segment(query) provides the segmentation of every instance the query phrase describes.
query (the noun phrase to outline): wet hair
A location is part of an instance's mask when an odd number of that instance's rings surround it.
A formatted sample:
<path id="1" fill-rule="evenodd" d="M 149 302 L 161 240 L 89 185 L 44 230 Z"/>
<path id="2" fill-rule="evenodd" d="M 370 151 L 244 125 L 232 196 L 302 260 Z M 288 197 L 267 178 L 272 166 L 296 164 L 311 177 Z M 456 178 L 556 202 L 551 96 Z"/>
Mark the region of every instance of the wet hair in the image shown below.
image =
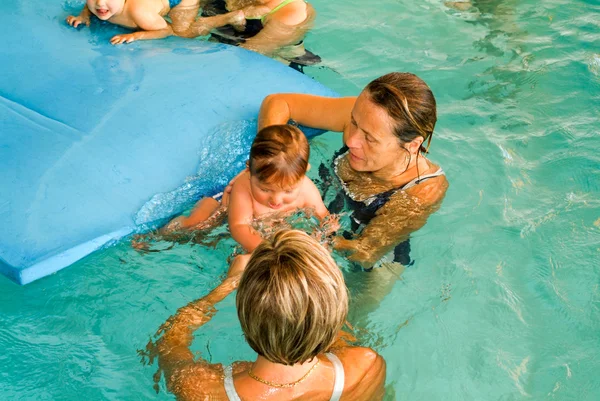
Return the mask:
<path id="1" fill-rule="evenodd" d="M 414 74 L 408 73 L 393 72 L 380 77 L 369 83 L 365 89 L 371 100 L 377 105 L 384 109 L 392 119 L 394 123 L 394 135 L 403 143 L 410 142 L 419 136 L 423 138 L 423 143 L 420 150 L 427 154 L 437 118 L 435 97 L 426 83 Z M 428 141 L 426 148 L 423 144 Z"/>
<path id="2" fill-rule="evenodd" d="M 285 188 L 297 184 L 307 172 L 310 153 L 310 148 L 306 137 L 297 127 L 289 125 L 274 125 L 266 127 L 259 131 L 252 145 L 250 152 L 249 165 L 250 174 L 261 182 L 267 184 L 273 184 Z"/>
<path id="3" fill-rule="evenodd" d="M 239 320 L 246 339 L 252 349 L 271 362 L 289 365 L 305 362 L 330 349 L 345 321 L 348 310 L 348 294 L 341 271 L 327 250 L 314 239 L 305 233 L 297 230 L 282 230 L 260 244 L 253 253 L 240 281 L 236 299 Z"/>

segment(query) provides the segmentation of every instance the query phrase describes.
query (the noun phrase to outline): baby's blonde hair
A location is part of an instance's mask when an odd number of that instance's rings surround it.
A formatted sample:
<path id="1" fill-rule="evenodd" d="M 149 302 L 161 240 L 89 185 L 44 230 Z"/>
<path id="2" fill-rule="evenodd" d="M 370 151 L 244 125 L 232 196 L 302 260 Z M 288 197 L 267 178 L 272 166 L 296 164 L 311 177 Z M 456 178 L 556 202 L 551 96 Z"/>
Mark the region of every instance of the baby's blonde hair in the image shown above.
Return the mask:
<path id="1" fill-rule="evenodd" d="M 327 352 L 334 342 L 346 318 L 348 310 L 348 295 L 342 273 L 327 250 L 314 239 L 305 233 L 297 230 L 282 230 L 263 242 L 255 249 L 240 281 L 236 301 L 239 319 L 248 344 L 260 355 L 272 362 L 288 365 L 305 362 L 324 352 Z"/>

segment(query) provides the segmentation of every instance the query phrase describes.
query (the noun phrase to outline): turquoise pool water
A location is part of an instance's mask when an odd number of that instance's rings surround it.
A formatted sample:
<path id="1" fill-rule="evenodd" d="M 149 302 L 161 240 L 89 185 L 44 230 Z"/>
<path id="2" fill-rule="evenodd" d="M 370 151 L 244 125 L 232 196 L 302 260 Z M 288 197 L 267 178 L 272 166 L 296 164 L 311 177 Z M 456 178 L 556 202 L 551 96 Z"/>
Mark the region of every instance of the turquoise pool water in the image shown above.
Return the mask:
<path id="1" fill-rule="evenodd" d="M 445 168 L 451 185 L 442 208 L 411 238 L 413 266 L 406 268 L 385 298 L 367 313 L 358 306 L 376 296 L 376 288 L 361 286 L 365 276 L 346 274 L 355 299 L 356 332 L 363 343 L 377 349 L 388 361 L 388 400 L 600 400 L 600 338 L 600 142 L 598 135 L 600 84 L 600 5 L 590 1 L 480 1 L 467 11 L 455 11 L 434 0 L 412 2 L 401 0 L 327 2 L 314 0 L 319 17 L 306 46 L 322 57 L 327 68 L 306 70 L 308 74 L 344 94 L 355 94 L 372 78 L 393 70 L 413 71 L 427 81 L 438 98 L 439 120 L 432 144 L 431 158 Z M 181 305 L 208 292 L 225 272 L 232 242 L 226 238 L 213 245 L 178 244 L 164 252 L 139 255 L 125 241 L 95 253 L 60 273 L 22 287 L 0 278 L 0 400 L 173 400 L 163 389 L 157 396 L 151 386 L 155 367 L 143 366 L 137 353 L 162 322 Z M 193 347 L 214 362 L 252 358 L 252 351 L 243 343 L 232 297 L 228 297 L 213 320 L 199 331 Z M 313 140 L 313 166 L 340 146 L 339 134 L 327 134 Z"/>

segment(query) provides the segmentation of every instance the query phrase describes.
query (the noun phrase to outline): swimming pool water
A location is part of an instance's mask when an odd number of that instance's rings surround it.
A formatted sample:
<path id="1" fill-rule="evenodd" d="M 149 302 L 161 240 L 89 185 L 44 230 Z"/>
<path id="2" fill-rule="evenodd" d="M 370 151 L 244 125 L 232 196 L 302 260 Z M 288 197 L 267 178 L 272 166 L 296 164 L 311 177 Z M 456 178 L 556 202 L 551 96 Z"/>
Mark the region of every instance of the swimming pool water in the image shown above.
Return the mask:
<path id="1" fill-rule="evenodd" d="M 375 348 L 387 359 L 387 399 L 397 400 L 600 400 L 600 265 L 600 142 L 598 135 L 600 84 L 600 4 L 590 1 L 476 1 L 469 11 L 452 10 L 439 1 L 384 0 L 375 2 L 313 0 L 318 16 L 315 28 L 306 41 L 308 48 L 323 58 L 324 69 L 307 69 L 307 73 L 344 95 L 356 94 L 371 79 L 392 70 L 412 71 L 428 82 L 437 97 L 439 118 L 429 156 L 445 168 L 451 186 L 442 207 L 411 240 L 413 265 L 406 268 L 377 308 L 361 314 L 361 307 L 377 297 L 377 288 L 364 285 L 365 275 L 346 273 L 355 300 L 356 332 L 364 344 Z M 0 400 L 170 400 L 175 397 L 163 390 L 156 396 L 152 387 L 153 367 L 143 366 L 137 353 L 164 320 L 179 307 L 212 289 L 224 274 L 233 242 L 226 238 L 213 245 L 178 244 L 163 253 L 138 254 L 124 241 L 95 253 L 59 273 L 22 287 L 0 278 Z M 194 347 L 211 361 L 225 362 L 254 356 L 243 340 L 231 296 L 221 303 L 213 320 L 198 331 Z M 313 140 L 313 166 L 329 156 L 341 145 L 339 134 L 328 133 Z"/>

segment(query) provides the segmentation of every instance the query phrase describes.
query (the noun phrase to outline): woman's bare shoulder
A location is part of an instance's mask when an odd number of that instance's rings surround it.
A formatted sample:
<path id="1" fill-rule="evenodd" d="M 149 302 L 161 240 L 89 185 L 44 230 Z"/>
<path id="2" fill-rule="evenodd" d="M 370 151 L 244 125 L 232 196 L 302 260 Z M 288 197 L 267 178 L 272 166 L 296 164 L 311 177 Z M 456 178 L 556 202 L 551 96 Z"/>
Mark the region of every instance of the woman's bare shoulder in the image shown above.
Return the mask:
<path id="1" fill-rule="evenodd" d="M 368 371 L 369 369 L 374 367 L 383 361 L 380 355 L 372 349 L 367 347 L 345 347 L 334 350 L 333 352 L 343 363 L 346 373 L 352 372 L 356 371 L 359 375 Z"/>
<path id="2" fill-rule="evenodd" d="M 396 203 L 415 202 L 415 208 L 425 210 L 429 210 L 433 207 L 435 210 L 440 205 L 446 193 L 448 186 L 447 176 L 443 173 L 436 176 L 424 179 L 417 184 L 403 191 L 397 191 L 390 199 L 390 206 Z M 420 174 L 421 177 L 431 174 L 437 174 L 442 168 L 427 159 L 428 169 Z"/>
<path id="3" fill-rule="evenodd" d="M 303 1 L 293 1 L 280 9 L 271 15 L 267 20 L 276 20 L 281 23 L 291 26 L 297 25 L 303 23 L 307 19 L 308 15 L 308 8 L 307 4 Z"/>
<path id="4" fill-rule="evenodd" d="M 422 205 L 427 208 L 439 206 L 445 196 L 448 186 L 448 181 L 445 174 L 442 174 L 428 179 L 407 190 L 407 193 L 419 199 Z M 435 171 L 439 171 L 439 167 L 434 165 Z"/>
<path id="5" fill-rule="evenodd" d="M 342 400 L 353 400 L 358 401 L 365 400 L 379 400 L 383 396 L 386 367 L 384 359 L 376 352 L 370 348 L 360 347 L 346 347 L 334 351 L 344 366 L 345 380 L 344 395 Z"/>

